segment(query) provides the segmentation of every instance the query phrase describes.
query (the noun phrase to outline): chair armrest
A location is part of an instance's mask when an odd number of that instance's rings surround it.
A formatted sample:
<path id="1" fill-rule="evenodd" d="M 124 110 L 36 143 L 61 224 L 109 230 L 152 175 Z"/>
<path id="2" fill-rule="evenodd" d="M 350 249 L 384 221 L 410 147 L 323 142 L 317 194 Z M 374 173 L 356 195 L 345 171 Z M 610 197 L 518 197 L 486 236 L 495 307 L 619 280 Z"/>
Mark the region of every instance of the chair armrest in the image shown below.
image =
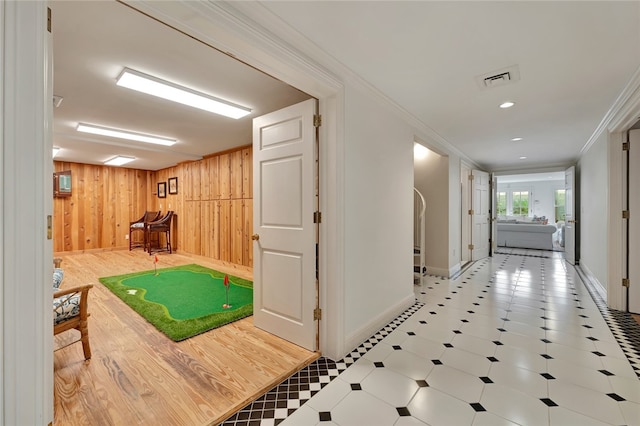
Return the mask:
<path id="1" fill-rule="evenodd" d="M 84 285 L 57 291 L 53 294 L 53 298 L 58 298 L 69 294 L 78 293 L 83 293 L 83 295 L 87 293 L 93 286 L 93 284 L 86 284 L 88 285 Z"/>

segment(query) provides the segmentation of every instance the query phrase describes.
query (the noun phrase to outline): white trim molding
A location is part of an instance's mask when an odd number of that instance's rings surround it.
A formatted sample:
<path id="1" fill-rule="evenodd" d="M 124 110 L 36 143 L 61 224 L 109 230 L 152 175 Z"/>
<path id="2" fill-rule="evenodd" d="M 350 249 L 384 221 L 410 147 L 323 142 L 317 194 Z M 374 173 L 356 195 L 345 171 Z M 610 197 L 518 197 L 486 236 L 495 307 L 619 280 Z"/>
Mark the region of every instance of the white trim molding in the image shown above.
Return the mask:
<path id="1" fill-rule="evenodd" d="M 2 317 L 2 425 L 45 425 L 53 422 L 53 341 L 51 307 L 52 244 L 47 239 L 47 216 L 52 210 L 52 192 L 51 123 L 52 119 L 51 54 L 51 38 L 47 30 L 47 2 L 12 1 L 1 3 L 2 59 L 2 132 L 0 138 L 2 150 L 2 208 Z"/>

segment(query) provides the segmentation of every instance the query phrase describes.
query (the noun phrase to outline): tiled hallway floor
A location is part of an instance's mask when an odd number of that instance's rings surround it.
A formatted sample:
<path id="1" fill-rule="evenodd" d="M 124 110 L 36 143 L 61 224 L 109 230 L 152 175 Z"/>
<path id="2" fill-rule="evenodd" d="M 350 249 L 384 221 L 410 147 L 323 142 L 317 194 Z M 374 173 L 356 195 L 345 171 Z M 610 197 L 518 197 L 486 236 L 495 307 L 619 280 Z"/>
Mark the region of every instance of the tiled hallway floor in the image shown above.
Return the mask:
<path id="1" fill-rule="evenodd" d="M 471 425 L 640 425 L 640 337 L 637 325 L 629 315 L 609 310 L 595 292 L 593 297 L 572 266 L 566 264 L 559 253 L 534 251 L 499 254 L 475 263 L 454 279 L 426 276 L 415 288 L 418 303 L 338 363 L 322 358 L 226 421 L 225 425 L 280 425 L 289 426 L 328 425 L 352 426 Z"/>

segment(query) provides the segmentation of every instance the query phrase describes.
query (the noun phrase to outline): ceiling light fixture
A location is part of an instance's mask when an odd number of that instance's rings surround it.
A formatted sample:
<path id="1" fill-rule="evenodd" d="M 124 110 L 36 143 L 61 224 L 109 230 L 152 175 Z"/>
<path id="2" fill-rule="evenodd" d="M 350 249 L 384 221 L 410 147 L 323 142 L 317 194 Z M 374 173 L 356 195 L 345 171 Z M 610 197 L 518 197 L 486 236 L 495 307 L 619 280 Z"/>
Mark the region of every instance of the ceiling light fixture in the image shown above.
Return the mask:
<path id="1" fill-rule="evenodd" d="M 125 68 L 116 80 L 117 85 L 172 101 L 236 119 L 243 117 L 251 113 L 251 109 L 217 98 L 208 95 L 131 69 Z"/>
<path id="2" fill-rule="evenodd" d="M 60 148 L 58 147 L 53 147 L 52 150 L 52 158 L 54 158 L 60 150 Z"/>
<path id="3" fill-rule="evenodd" d="M 135 157 L 120 156 L 118 155 L 104 162 L 105 165 L 116 166 L 121 166 L 135 160 Z"/>
<path id="4" fill-rule="evenodd" d="M 510 101 L 509 101 L 502 103 L 499 107 L 503 109 L 509 108 L 515 105 L 515 103 Z"/>
<path id="5" fill-rule="evenodd" d="M 524 160 L 528 158 L 525 156 L 520 156 L 519 158 L 520 160 Z"/>
<path id="6" fill-rule="evenodd" d="M 516 138 L 512 138 L 511 141 L 520 141 L 524 139 L 521 137 L 514 137 Z"/>
<path id="7" fill-rule="evenodd" d="M 79 123 L 77 127 L 77 131 L 112 137 L 149 143 L 167 146 L 173 146 L 178 140 L 140 133 L 101 126 L 92 125 L 81 123 Z"/>

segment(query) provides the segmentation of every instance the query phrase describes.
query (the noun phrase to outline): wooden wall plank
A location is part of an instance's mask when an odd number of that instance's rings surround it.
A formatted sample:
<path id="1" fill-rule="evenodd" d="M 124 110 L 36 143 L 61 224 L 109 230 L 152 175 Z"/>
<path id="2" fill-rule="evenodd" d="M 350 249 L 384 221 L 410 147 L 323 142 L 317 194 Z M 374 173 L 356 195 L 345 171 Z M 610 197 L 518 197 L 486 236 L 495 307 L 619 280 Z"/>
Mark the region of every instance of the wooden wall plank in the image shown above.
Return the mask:
<path id="1" fill-rule="evenodd" d="M 244 229 L 243 212 L 243 199 L 231 200 L 230 221 L 231 219 L 230 228 L 231 232 L 230 237 L 230 262 L 241 265 L 243 264 L 243 233 Z"/>
<path id="2" fill-rule="evenodd" d="M 230 160 L 230 156 L 228 153 L 222 155 L 218 157 L 219 159 L 218 178 L 219 176 L 219 189 L 220 199 L 224 199 L 227 200 L 231 198 L 231 191 Z"/>
<path id="3" fill-rule="evenodd" d="M 243 196 L 243 175 L 242 171 L 243 167 L 243 159 L 242 150 L 240 150 L 229 153 L 230 162 L 229 165 L 230 188 L 229 199 L 241 199 Z"/>
<path id="4" fill-rule="evenodd" d="M 253 179 L 252 148 L 250 147 L 242 150 L 242 199 L 253 199 Z"/>
<path id="5" fill-rule="evenodd" d="M 219 236 L 220 256 L 219 260 L 230 262 L 231 260 L 231 235 L 232 231 L 231 216 L 231 200 L 219 200 Z"/>
<path id="6" fill-rule="evenodd" d="M 243 199 L 243 252 L 242 265 L 253 267 L 253 247 L 254 243 L 251 237 L 253 234 L 253 199 Z"/>

